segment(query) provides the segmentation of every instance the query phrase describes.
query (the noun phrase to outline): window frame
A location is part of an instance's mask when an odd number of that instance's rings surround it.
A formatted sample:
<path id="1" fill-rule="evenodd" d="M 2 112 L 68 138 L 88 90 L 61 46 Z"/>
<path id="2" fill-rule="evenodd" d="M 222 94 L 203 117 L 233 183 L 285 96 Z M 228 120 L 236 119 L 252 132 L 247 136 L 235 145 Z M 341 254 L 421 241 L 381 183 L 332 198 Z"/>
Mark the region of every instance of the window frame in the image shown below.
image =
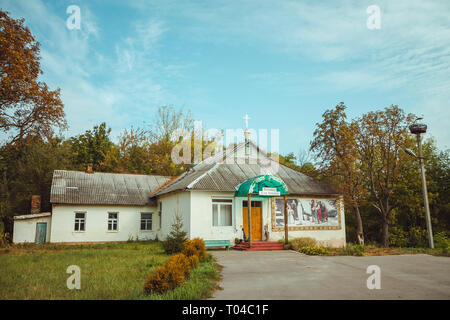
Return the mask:
<path id="1" fill-rule="evenodd" d="M 154 231 L 153 228 L 153 218 L 154 212 L 141 212 L 140 215 L 140 225 L 139 229 L 141 232 L 145 232 Z M 150 220 L 150 229 L 142 229 L 142 224 L 143 220 L 147 221 L 146 222 L 146 226 L 147 226 L 148 220 Z M 144 219 L 142 217 L 143 214 L 148 214 L 150 215 L 150 219 Z"/>
<path id="2" fill-rule="evenodd" d="M 86 223 L 87 219 L 87 212 L 85 211 L 75 211 L 74 220 L 74 228 L 73 232 L 81 233 L 86 232 L 86 227 L 87 227 Z M 82 218 L 77 218 L 77 214 L 82 214 L 85 216 Z M 84 230 L 80 230 L 81 224 L 82 221 L 84 225 Z M 77 227 L 78 224 L 78 229 L 77 231 Z"/>
<path id="3" fill-rule="evenodd" d="M 107 232 L 118 232 L 119 230 L 119 212 L 108 212 L 107 223 Z M 116 229 L 109 229 L 110 223 L 111 220 L 111 225 L 113 228 L 115 222 Z M 116 218 L 110 218 L 109 215 L 112 214 L 116 214 Z"/>
<path id="4" fill-rule="evenodd" d="M 211 226 L 214 228 L 232 228 L 233 226 L 234 220 L 233 215 L 234 217 L 234 200 L 233 198 L 217 197 L 213 197 L 211 200 Z M 219 222 L 220 221 L 221 209 L 220 211 L 221 205 L 231 206 L 231 218 L 230 225 L 214 225 L 214 208 L 213 210 L 214 205 L 217 205 L 217 221 Z"/>

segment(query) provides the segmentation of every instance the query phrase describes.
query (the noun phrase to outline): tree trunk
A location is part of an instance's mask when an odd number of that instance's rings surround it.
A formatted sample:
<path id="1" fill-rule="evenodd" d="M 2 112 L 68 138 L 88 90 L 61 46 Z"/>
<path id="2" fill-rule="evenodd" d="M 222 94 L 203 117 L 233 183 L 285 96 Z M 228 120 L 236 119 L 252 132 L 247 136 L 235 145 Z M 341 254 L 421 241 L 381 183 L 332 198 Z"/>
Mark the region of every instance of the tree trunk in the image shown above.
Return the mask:
<path id="1" fill-rule="evenodd" d="M 383 219 L 382 224 L 382 243 L 383 247 L 389 247 L 389 238 L 388 227 L 389 227 L 387 219 Z"/>
<path id="2" fill-rule="evenodd" d="M 357 240 L 359 245 L 364 245 L 364 237 L 362 221 L 359 209 L 359 206 L 355 206 L 353 207 L 355 216 L 356 228 Z"/>

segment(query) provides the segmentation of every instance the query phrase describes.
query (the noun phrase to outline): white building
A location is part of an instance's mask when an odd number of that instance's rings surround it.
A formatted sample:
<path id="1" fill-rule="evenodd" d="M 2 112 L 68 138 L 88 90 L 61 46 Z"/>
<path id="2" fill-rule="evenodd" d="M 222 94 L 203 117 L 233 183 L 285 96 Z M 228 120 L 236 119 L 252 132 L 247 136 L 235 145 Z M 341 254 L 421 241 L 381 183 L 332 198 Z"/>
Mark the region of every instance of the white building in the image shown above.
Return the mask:
<path id="1" fill-rule="evenodd" d="M 248 234 L 247 207 L 247 198 L 235 196 L 236 188 L 249 178 L 268 173 L 283 180 L 288 188 L 288 226 L 289 238 L 300 237 L 312 237 L 326 245 L 345 246 L 345 223 L 342 197 L 330 186 L 275 162 L 250 141 L 239 145 L 222 155 L 217 155 L 200 163 L 178 177 L 173 177 L 56 170 L 53 177 L 51 192 L 52 211 L 45 221 L 37 219 L 15 219 L 14 242 L 36 242 L 37 223 L 47 223 L 45 238 L 47 242 L 92 242 L 125 241 L 132 239 L 164 239 L 170 230 L 176 214 L 182 217 L 185 230 L 190 238 L 200 237 L 207 240 L 230 240 L 233 244 L 235 238 L 243 239 L 243 227 Z M 274 241 L 284 238 L 284 200 L 280 197 L 252 196 L 251 225 L 252 240 Z"/>

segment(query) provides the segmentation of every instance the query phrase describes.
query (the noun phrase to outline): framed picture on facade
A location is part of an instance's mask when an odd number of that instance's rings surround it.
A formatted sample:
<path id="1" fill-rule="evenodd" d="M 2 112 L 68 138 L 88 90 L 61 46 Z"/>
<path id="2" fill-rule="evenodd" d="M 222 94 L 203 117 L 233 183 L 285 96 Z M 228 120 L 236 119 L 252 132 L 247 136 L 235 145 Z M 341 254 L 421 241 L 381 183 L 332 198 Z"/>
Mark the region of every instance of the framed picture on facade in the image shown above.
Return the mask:
<path id="1" fill-rule="evenodd" d="M 336 229 L 340 227 L 339 200 L 335 198 L 287 198 L 287 223 L 289 230 L 316 229 Z M 273 201 L 272 224 L 272 228 L 275 229 L 284 228 L 284 198 L 275 198 Z"/>

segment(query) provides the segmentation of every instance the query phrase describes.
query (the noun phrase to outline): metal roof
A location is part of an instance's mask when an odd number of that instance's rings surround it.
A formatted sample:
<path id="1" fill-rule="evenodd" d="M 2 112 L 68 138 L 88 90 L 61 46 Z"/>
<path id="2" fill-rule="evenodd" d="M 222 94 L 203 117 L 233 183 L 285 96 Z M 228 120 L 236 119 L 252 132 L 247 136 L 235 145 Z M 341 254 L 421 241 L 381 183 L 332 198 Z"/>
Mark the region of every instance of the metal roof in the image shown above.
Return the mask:
<path id="1" fill-rule="evenodd" d="M 231 151 L 233 152 L 228 152 L 222 157 L 214 157 L 215 162 L 206 160 L 200 163 L 151 195 L 153 198 L 161 195 L 180 190 L 190 190 L 223 191 L 232 192 L 236 191 L 236 186 L 250 178 L 263 174 L 269 173 L 282 179 L 286 184 L 291 195 L 335 195 L 339 193 L 332 186 L 310 177 L 306 175 L 280 164 L 278 164 L 263 151 L 258 148 L 255 144 L 251 143 L 256 150 L 260 153 L 260 158 L 252 163 L 240 157 L 236 157 L 229 161 L 233 154 L 239 154 L 239 150 L 246 146 L 242 142 Z M 278 170 L 271 170 L 268 164 L 272 164 L 278 165 Z"/>
<path id="2" fill-rule="evenodd" d="M 77 171 L 55 170 L 53 176 L 50 199 L 51 204 L 104 204 L 127 205 L 145 205 L 149 204 L 149 194 L 156 190 L 172 177 L 165 176 L 130 174 L 102 173 L 101 172 L 89 173 Z"/>
<path id="3" fill-rule="evenodd" d="M 16 215 L 12 218 L 15 220 L 24 220 L 38 218 L 50 216 L 53 214 L 50 212 L 43 212 L 45 213 L 30 214 L 20 215 Z"/>

